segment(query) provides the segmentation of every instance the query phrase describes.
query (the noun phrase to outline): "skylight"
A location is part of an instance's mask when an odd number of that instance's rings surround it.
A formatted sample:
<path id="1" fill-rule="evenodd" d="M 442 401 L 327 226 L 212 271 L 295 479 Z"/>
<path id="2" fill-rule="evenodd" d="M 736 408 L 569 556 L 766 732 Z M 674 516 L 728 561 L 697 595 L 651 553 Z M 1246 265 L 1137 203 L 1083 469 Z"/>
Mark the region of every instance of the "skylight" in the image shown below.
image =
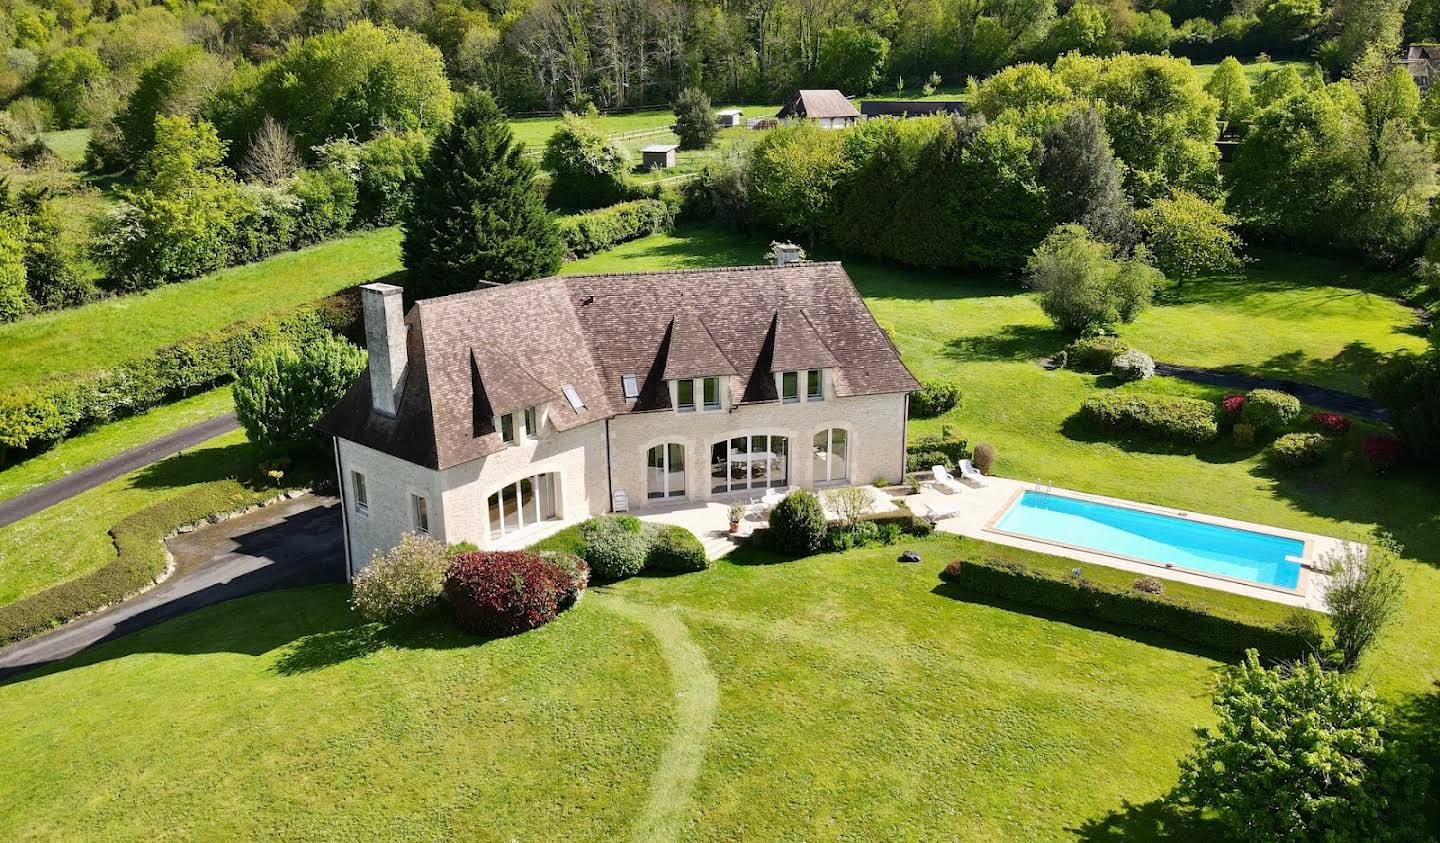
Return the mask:
<path id="1" fill-rule="evenodd" d="M 622 377 L 622 389 L 625 400 L 629 401 L 638 400 L 639 390 L 637 377 L 632 374 L 624 374 Z"/>
<path id="2" fill-rule="evenodd" d="M 565 397 L 573 409 L 577 412 L 585 409 L 585 405 L 578 393 L 572 385 L 568 384 L 563 384 L 561 388 Z"/>

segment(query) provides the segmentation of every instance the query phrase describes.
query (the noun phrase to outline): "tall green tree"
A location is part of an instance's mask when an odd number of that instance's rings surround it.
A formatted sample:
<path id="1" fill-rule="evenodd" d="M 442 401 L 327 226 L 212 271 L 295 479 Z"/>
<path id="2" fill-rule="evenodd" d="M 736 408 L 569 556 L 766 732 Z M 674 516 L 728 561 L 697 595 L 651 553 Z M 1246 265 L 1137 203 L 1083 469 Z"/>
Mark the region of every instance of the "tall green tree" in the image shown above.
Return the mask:
<path id="1" fill-rule="evenodd" d="M 863 94 L 871 92 L 879 82 L 888 60 L 890 42 L 872 30 L 843 26 L 831 29 L 821 38 L 818 63 L 815 73 L 818 83 L 836 88 L 848 94 Z"/>
<path id="2" fill-rule="evenodd" d="M 718 131 L 718 125 L 709 96 L 698 88 L 690 87 L 681 92 L 674 105 L 675 123 L 674 130 L 679 139 L 681 148 L 687 150 L 708 148 L 714 141 Z"/>
<path id="3" fill-rule="evenodd" d="M 1170 197 L 1156 201 L 1138 213 L 1137 220 L 1153 262 L 1167 277 L 1180 283 L 1203 274 L 1232 271 L 1240 266 L 1240 238 L 1232 231 L 1233 219 L 1215 204 L 1185 190 L 1177 190 Z"/>
<path id="4" fill-rule="evenodd" d="M 318 450 L 324 440 L 313 427 L 316 421 L 339 400 L 365 369 L 366 353 L 338 337 L 326 336 L 298 347 L 285 344 L 266 346 L 257 350 L 238 370 L 234 390 L 236 415 L 250 440 L 262 447 L 282 452 L 299 453 Z"/>
<path id="5" fill-rule="evenodd" d="M 1110 141 L 1102 119 L 1092 108 L 1081 108 L 1074 111 L 1058 126 L 1046 132 L 1042 140 L 1042 159 L 1039 175 L 1048 192 L 1051 210 L 1058 223 L 1079 223 L 1095 236 L 1127 251 L 1135 242 L 1134 208 L 1123 189 L 1119 166 L 1111 150 Z"/>
<path id="6" fill-rule="evenodd" d="M 1205 90 L 1219 102 L 1219 119 L 1222 125 L 1222 131 L 1227 134 L 1241 135 L 1251 115 L 1253 106 L 1250 88 L 1244 69 L 1236 57 L 1230 56 L 1220 62 L 1205 85 Z"/>
<path id="7" fill-rule="evenodd" d="M 415 185 L 413 199 L 405 214 L 402 255 L 417 295 L 441 295 L 475 288 L 479 281 L 508 283 L 551 274 L 560 268 L 564 251 L 558 228 L 535 188 L 536 166 L 525 159 L 504 116 L 489 93 L 472 90 L 463 95 L 453 121 L 437 135 Z"/>
<path id="8" fill-rule="evenodd" d="M 1059 327 L 1073 334 L 1112 329 L 1122 323 L 1133 321 L 1150 303 L 1161 276 L 1156 270 L 1138 258 L 1115 259 L 1111 245 L 1092 239 L 1082 226 L 1069 224 L 1059 226 L 1036 248 L 1026 267 L 1027 283 L 1040 294 L 1040 307 Z"/>

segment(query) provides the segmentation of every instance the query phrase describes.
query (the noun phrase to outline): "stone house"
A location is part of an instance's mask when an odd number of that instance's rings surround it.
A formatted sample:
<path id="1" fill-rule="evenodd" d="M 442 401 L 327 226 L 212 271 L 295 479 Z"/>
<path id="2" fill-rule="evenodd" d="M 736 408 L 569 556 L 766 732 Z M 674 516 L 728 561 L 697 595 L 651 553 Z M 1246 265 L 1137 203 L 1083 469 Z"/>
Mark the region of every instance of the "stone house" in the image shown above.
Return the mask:
<path id="1" fill-rule="evenodd" d="M 369 368 L 316 426 L 333 437 L 351 575 L 411 530 L 492 550 L 523 547 L 565 525 L 618 508 L 638 511 L 679 501 L 750 500 L 768 489 L 860 484 L 903 476 L 908 394 L 919 387 L 839 263 L 787 261 L 793 253 L 781 247 L 777 265 L 545 278 L 420 301 L 403 314 L 401 288 L 381 283 L 361 287 Z"/>

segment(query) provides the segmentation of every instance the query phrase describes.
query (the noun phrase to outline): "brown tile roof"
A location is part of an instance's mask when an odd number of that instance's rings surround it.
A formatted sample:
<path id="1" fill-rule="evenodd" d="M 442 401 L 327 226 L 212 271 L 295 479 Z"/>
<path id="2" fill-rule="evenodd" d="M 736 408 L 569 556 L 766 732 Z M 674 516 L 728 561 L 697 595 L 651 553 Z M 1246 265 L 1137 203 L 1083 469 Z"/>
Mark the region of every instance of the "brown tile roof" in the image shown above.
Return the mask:
<path id="1" fill-rule="evenodd" d="M 859 117 L 860 113 L 850 101 L 838 90 L 802 90 L 778 112 L 777 117 L 783 118 L 800 116 L 813 119 Z"/>
<path id="2" fill-rule="evenodd" d="M 838 397 L 910 391 L 919 388 L 838 263 L 806 262 L 780 268 L 767 266 L 554 277 L 420 301 L 407 314 L 409 361 L 398 416 L 391 420 L 370 411 L 368 374 L 317 424 L 323 431 L 438 470 L 497 452 L 504 447 L 490 417 L 536 403 L 547 406 L 550 423 L 561 430 L 620 414 L 669 408 L 667 378 L 730 374 L 733 401 L 775 401 L 773 372 L 776 365 L 832 368 Z M 641 382 L 640 400 L 626 404 L 620 376 L 633 373 Z M 561 384 L 573 385 L 586 407 L 577 412 L 561 394 Z"/>

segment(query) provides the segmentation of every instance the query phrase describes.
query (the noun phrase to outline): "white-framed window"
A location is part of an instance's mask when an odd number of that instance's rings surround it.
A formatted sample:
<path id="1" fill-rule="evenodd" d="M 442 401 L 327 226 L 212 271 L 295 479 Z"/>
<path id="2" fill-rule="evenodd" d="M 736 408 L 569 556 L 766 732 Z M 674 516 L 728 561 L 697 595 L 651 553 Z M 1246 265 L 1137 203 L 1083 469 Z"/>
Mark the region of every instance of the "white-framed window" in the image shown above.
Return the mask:
<path id="1" fill-rule="evenodd" d="M 712 493 L 722 493 L 748 489 L 761 489 L 786 486 L 788 482 L 788 466 L 789 440 L 785 436 L 757 434 L 735 437 L 712 444 L 710 462 Z"/>
<path id="2" fill-rule="evenodd" d="M 523 416 L 525 428 L 525 436 L 530 439 L 536 439 L 539 435 L 539 414 L 538 407 L 527 407 L 523 412 Z"/>
<path id="3" fill-rule="evenodd" d="M 806 379 L 807 387 L 806 389 L 807 401 L 816 401 L 823 400 L 823 392 L 821 370 L 816 369 L 806 370 Z"/>
<path id="4" fill-rule="evenodd" d="M 705 410 L 717 410 L 721 408 L 720 385 L 720 378 L 714 376 L 703 378 L 702 387 L 703 406 Z"/>
<path id="5" fill-rule="evenodd" d="M 505 486 L 488 496 L 487 503 L 491 537 L 495 538 L 514 533 L 542 522 L 559 518 L 556 497 L 557 485 L 555 473 L 546 473 L 525 478 Z"/>
<path id="6" fill-rule="evenodd" d="M 694 381 L 690 379 L 677 380 L 677 409 L 681 412 L 691 412 L 696 409 L 695 404 Z"/>
<path id="7" fill-rule="evenodd" d="M 781 381 L 781 398 L 783 403 L 798 403 L 800 400 L 799 383 L 799 372 L 793 371 L 782 372 Z"/>
<path id="8" fill-rule="evenodd" d="M 845 480 L 848 476 L 848 431 L 842 428 L 833 428 L 817 432 L 813 439 L 812 481 L 816 483 L 820 483 Z"/>
<path id="9" fill-rule="evenodd" d="M 632 374 L 624 374 L 621 376 L 622 384 L 622 391 L 624 399 L 628 402 L 632 402 L 638 400 L 639 394 L 639 385 L 637 376 Z"/>
<path id="10" fill-rule="evenodd" d="M 499 429 L 504 443 L 508 445 L 514 445 L 517 441 L 515 426 L 515 418 L 513 413 L 508 413 L 499 417 Z"/>
<path id="11" fill-rule="evenodd" d="M 427 535 L 430 531 L 428 512 L 428 500 L 424 496 L 411 494 L 412 525 L 414 532 Z"/>
<path id="12" fill-rule="evenodd" d="M 653 499 L 672 497 L 684 497 L 686 493 L 685 474 L 684 445 L 679 443 L 668 443 L 651 447 L 647 453 L 647 498 Z"/>
<path id="13" fill-rule="evenodd" d="M 584 410 L 586 406 L 575 388 L 569 384 L 562 384 L 562 392 L 574 411 L 578 412 Z"/>
<path id="14" fill-rule="evenodd" d="M 368 512 L 368 492 L 365 475 L 357 471 L 351 471 L 351 479 L 352 492 L 354 511 L 363 514 Z"/>

